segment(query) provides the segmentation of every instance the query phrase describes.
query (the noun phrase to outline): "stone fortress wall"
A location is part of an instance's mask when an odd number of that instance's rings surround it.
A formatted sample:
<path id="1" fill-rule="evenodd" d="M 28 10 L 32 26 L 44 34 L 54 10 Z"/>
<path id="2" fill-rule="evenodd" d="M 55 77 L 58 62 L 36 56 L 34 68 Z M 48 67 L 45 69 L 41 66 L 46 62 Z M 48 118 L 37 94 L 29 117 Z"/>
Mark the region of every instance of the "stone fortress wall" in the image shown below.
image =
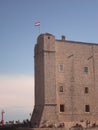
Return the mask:
<path id="1" fill-rule="evenodd" d="M 77 124 L 81 124 L 84 128 L 88 125 L 92 126 L 94 124 L 98 125 L 98 80 L 97 82 L 98 76 L 98 44 L 73 41 L 66 40 L 66 39 L 63 35 L 60 40 L 58 40 L 54 38 L 56 37 L 51 34 L 47 33 L 40 35 L 37 40 L 37 44 L 35 46 L 35 53 L 34 57 L 35 61 L 35 105 L 31 120 L 32 127 L 36 126 L 39 127 L 47 126 L 47 127 L 52 124 L 58 126 L 63 123 L 68 129 L 72 126 Z"/>

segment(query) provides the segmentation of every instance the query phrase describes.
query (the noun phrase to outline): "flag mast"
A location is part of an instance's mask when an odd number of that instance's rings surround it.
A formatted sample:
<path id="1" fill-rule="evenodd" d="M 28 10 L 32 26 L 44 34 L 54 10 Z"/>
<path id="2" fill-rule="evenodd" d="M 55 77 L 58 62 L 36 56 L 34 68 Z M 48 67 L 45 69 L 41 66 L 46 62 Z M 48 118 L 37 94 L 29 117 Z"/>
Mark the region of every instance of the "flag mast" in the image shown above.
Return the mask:
<path id="1" fill-rule="evenodd" d="M 38 31 L 40 35 L 40 22 L 35 22 L 35 26 L 38 26 Z"/>
<path id="2" fill-rule="evenodd" d="M 39 27 L 39 35 L 40 33 L 40 25 Z"/>

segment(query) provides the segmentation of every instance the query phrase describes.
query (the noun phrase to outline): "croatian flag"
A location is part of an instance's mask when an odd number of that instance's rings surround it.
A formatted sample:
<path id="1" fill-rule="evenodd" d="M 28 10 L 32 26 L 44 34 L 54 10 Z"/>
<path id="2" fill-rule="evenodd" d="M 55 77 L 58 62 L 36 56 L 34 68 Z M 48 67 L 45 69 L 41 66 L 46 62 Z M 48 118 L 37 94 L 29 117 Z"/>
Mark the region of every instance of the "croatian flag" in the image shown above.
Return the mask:
<path id="1" fill-rule="evenodd" d="M 40 26 L 40 22 L 35 22 L 35 26 Z"/>

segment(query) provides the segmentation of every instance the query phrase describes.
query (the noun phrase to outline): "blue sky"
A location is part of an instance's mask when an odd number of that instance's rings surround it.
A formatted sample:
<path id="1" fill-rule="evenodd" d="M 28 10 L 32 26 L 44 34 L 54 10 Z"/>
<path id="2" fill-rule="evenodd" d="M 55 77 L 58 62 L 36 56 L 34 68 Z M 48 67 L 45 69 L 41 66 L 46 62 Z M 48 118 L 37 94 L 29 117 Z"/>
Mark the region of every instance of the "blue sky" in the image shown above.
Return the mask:
<path id="1" fill-rule="evenodd" d="M 21 120 L 26 118 L 30 118 L 28 114 L 32 112 L 34 104 L 34 50 L 34 46 L 36 42 L 36 39 L 39 34 L 39 28 L 33 25 L 36 21 L 40 21 L 41 23 L 40 29 L 40 33 L 44 33 L 47 32 L 55 35 L 56 39 L 60 39 L 61 35 L 65 35 L 67 40 L 72 40 L 89 42 L 98 43 L 98 0 L 0 0 L 0 90 L 0 101 L 1 102 L 0 110 L 4 109 L 6 111 L 5 116 L 5 121 L 12 120 Z"/>

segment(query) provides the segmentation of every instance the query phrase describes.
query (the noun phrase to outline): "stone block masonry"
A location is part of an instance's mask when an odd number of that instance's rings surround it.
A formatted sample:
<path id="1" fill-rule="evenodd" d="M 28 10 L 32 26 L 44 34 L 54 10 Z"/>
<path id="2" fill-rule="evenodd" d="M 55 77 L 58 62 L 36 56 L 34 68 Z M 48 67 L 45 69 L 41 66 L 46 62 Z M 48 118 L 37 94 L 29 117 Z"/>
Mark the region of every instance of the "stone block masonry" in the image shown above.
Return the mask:
<path id="1" fill-rule="evenodd" d="M 50 124 L 58 126 L 62 123 L 69 129 L 74 124 L 81 124 L 85 129 L 85 124 L 86 126 L 88 121 L 89 122 L 91 126 L 95 123 L 97 126 L 98 118 L 98 64 L 98 44 L 94 43 L 88 43 L 75 41 L 71 41 L 67 40 L 63 35 L 61 40 L 57 40 L 52 34 L 47 33 L 39 35 L 37 42 L 35 46 L 34 58 L 35 66 L 35 105 L 31 120 L 32 127 L 40 127 L 47 126 L 47 128 Z"/>

